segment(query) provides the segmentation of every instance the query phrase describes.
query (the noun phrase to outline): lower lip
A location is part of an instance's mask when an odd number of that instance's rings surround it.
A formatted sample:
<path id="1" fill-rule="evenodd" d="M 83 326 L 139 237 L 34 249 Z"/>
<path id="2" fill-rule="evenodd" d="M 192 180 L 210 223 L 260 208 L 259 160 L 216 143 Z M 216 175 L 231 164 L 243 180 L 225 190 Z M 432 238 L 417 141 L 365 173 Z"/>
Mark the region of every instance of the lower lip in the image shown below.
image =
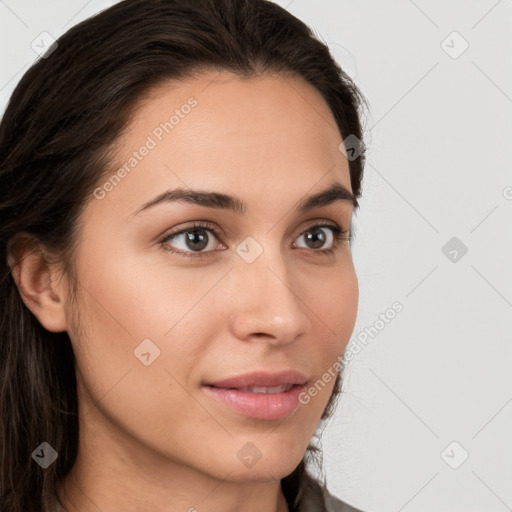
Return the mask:
<path id="1" fill-rule="evenodd" d="M 235 389 L 218 388 L 211 386 L 204 386 L 204 389 L 211 395 L 246 416 L 259 419 L 268 420 L 273 420 L 280 419 L 286 416 L 296 409 L 299 404 L 299 397 L 304 388 L 304 385 L 295 385 L 287 391 L 280 393 L 257 393 L 242 391 Z"/>

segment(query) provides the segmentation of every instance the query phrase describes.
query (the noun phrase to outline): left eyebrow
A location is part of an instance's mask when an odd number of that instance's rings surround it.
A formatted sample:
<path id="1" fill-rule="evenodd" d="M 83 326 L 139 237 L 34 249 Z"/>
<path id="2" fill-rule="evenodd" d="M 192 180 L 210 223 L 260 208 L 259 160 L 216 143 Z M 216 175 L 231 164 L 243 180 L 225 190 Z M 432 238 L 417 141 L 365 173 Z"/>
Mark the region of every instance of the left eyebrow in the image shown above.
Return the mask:
<path id="1" fill-rule="evenodd" d="M 360 206 L 355 195 L 343 185 L 340 183 L 336 182 L 333 183 L 325 190 L 305 198 L 300 201 L 296 209 L 296 214 L 303 214 L 308 212 L 314 208 L 326 206 L 334 202 L 339 201 L 350 204 L 356 209 Z"/>
<path id="2" fill-rule="evenodd" d="M 215 209 L 224 209 L 231 210 L 237 213 L 244 214 L 247 209 L 247 205 L 242 199 L 221 193 L 179 188 L 172 190 L 168 190 L 142 205 L 131 215 L 135 215 L 158 204 L 169 202 L 184 202 L 189 204 L 193 204 Z M 340 183 L 334 182 L 325 190 L 301 199 L 296 208 L 296 213 L 300 215 L 306 213 L 310 210 L 331 204 L 338 201 L 344 202 L 352 205 L 354 209 L 359 207 L 357 199 L 353 193 Z"/>

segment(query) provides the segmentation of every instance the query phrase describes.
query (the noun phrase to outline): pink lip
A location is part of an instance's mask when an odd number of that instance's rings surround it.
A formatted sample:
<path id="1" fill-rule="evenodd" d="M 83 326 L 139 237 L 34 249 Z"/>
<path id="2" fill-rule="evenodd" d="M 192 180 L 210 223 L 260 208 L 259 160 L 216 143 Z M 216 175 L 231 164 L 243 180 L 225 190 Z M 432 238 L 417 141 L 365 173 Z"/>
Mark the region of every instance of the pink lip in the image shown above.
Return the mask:
<path id="1" fill-rule="evenodd" d="M 239 388 L 251 386 L 266 387 L 270 387 L 285 384 L 297 384 L 302 385 L 306 383 L 307 379 L 302 373 L 292 370 L 283 371 L 273 373 L 262 371 L 258 371 L 244 374 L 240 376 L 229 378 L 214 382 L 207 382 L 206 385 L 213 386 L 217 388 Z"/>
<path id="2" fill-rule="evenodd" d="M 221 388 L 208 385 L 203 386 L 207 393 L 248 417 L 266 420 L 276 420 L 286 416 L 296 409 L 299 404 L 299 397 L 305 386 L 300 384 L 296 384 L 287 391 L 280 393 L 255 393 L 233 389 Z"/>

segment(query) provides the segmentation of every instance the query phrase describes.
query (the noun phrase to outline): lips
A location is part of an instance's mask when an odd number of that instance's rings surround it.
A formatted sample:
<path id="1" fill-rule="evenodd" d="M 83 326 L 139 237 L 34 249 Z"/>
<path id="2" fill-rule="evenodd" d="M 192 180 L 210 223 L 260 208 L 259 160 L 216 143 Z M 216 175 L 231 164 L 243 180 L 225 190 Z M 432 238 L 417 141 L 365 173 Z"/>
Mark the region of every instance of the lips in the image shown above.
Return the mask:
<path id="1" fill-rule="evenodd" d="M 303 385 L 296 384 L 284 392 L 269 393 L 249 392 L 236 388 L 232 388 L 228 389 L 211 386 L 203 386 L 204 392 L 218 403 L 232 411 L 244 416 L 260 420 L 282 420 L 299 408 L 300 402 L 299 397 L 304 389 Z"/>
<path id="2" fill-rule="evenodd" d="M 257 371 L 238 376 L 203 384 L 203 389 L 207 395 L 231 410 L 248 417 L 261 420 L 276 420 L 285 418 L 299 407 L 299 396 L 303 391 L 307 378 L 300 372 L 292 370 L 271 373 L 263 371 Z"/>
<path id="3" fill-rule="evenodd" d="M 205 385 L 217 388 L 230 389 L 236 389 L 253 388 L 257 392 L 262 392 L 261 388 L 273 388 L 279 386 L 287 386 L 289 388 L 295 385 L 302 385 L 306 383 L 307 379 L 301 372 L 293 370 L 284 370 L 286 371 L 274 372 L 258 371 L 244 374 L 242 375 L 221 380 L 205 383 Z"/>

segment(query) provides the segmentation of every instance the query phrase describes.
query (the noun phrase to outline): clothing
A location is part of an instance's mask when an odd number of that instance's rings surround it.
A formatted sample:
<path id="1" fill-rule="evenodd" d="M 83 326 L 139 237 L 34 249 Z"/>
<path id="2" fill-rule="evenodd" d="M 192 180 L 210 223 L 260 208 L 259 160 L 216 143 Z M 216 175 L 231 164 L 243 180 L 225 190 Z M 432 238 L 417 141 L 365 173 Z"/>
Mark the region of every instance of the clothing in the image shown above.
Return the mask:
<path id="1" fill-rule="evenodd" d="M 310 477 L 309 479 L 305 479 L 305 485 L 300 489 L 296 498 L 299 502 L 296 511 L 299 512 L 364 512 L 342 501 L 330 494 L 326 488 L 320 485 L 318 481 Z"/>
<path id="2" fill-rule="evenodd" d="M 320 485 L 319 482 L 312 478 L 306 478 L 303 485 L 295 497 L 293 501 L 297 503 L 296 512 L 364 512 L 343 502 L 329 493 L 326 488 Z M 48 512 L 67 512 L 59 501 L 57 494 L 55 494 L 55 503 L 53 509 Z"/>

